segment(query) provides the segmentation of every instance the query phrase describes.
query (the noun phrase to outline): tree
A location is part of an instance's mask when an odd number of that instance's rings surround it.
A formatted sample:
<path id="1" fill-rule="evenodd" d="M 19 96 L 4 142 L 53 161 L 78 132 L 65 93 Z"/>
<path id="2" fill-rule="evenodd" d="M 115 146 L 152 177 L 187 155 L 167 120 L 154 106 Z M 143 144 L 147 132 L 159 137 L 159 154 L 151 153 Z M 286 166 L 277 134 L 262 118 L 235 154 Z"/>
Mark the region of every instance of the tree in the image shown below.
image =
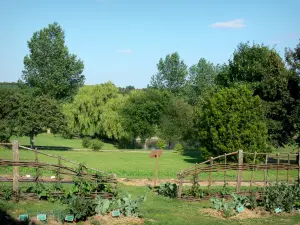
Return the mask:
<path id="1" fill-rule="evenodd" d="M 227 87 L 231 86 L 238 83 L 243 83 L 248 85 L 253 91 L 254 96 L 258 95 L 264 102 L 270 140 L 275 146 L 287 144 L 294 135 L 293 121 L 291 119 L 291 113 L 294 111 L 293 106 L 294 99 L 290 94 L 289 85 L 291 78 L 290 74 L 286 68 L 282 59 L 275 50 L 263 45 L 254 44 L 251 46 L 247 43 L 241 43 L 237 48 L 233 55 L 233 59 L 229 61 L 229 65 L 223 67 L 216 80 L 218 84 Z"/>
<path id="2" fill-rule="evenodd" d="M 189 99 L 190 103 L 194 105 L 196 103 L 197 99 L 205 90 L 206 89 L 214 85 L 215 81 L 214 80 L 220 69 L 219 65 L 216 66 L 212 63 L 208 61 L 203 58 L 201 58 L 197 64 L 192 65 L 189 69 L 188 83 L 189 91 Z"/>
<path id="3" fill-rule="evenodd" d="M 171 142 L 174 141 L 178 141 L 183 139 L 193 125 L 193 110 L 192 106 L 187 103 L 182 99 L 172 98 L 166 107 L 162 116 L 161 122 L 159 126 L 160 136 L 169 142 L 169 147 L 171 146 Z"/>
<path id="4" fill-rule="evenodd" d="M 85 86 L 81 88 L 78 93 L 74 98 L 74 100 L 72 103 L 68 103 L 64 105 L 64 113 L 68 120 L 68 124 L 74 129 L 78 129 L 82 135 L 95 136 L 108 138 L 117 140 L 124 136 L 125 134 L 123 127 L 121 125 L 121 117 L 119 111 L 122 107 L 125 102 L 126 97 L 118 93 L 118 89 L 112 82 L 102 83 L 104 84 Z"/>
<path id="5" fill-rule="evenodd" d="M 84 67 L 84 63 L 73 54 L 70 54 L 65 42 L 65 34 L 61 27 L 57 23 L 53 23 L 46 28 L 34 33 L 32 37 L 28 42 L 28 46 L 31 54 L 24 56 L 24 67 L 21 84 L 26 87 L 30 87 L 35 89 L 36 95 L 44 94 L 58 100 L 70 99 L 77 91 L 79 87 L 83 85 L 85 77 L 82 74 Z"/>
<path id="6" fill-rule="evenodd" d="M 290 49 L 291 48 L 286 48 L 285 57 L 287 62 L 290 67 L 291 70 L 295 72 L 299 77 L 300 75 L 300 41 L 299 39 L 299 43 L 294 50 Z"/>
<path id="7" fill-rule="evenodd" d="M 161 89 L 166 89 L 176 95 L 181 95 L 186 83 L 186 78 L 188 73 L 187 68 L 187 67 L 182 59 L 181 61 L 179 54 L 176 52 L 169 55 L 167 55 L 164 60 L 162 58 L 160 59 L 158 64 L 157 65 L 157 70 L 158 70 L 157 74 L 153 75 L 150 82 L 150 87 Z"/>
<path id="8" fill-rule="evenodd" d="M 170 99 L 170 95 L 167 91 L 152 89 L 147 89 L 145 90 L 140 90 L 131 92 L 127 101 L 122 110 L 123 120 L 123 125 L 131 138 L 134 139 L 139 137 L 143 140 L 150 138 L 157 133 L 157 127 L 160 125 L 162 116 L 164 113 L 165 108 L 168 103 Z"/>
<path id="9" fill-rule="evenodd" d="M 14 122 L 18 115 L 17 111 L 19 107 L 20 101 L 20 97 L 19 93 L 16 89 L 2 88 L 4 89 L 0 89 L 0 142 L 9 142 L 10 137 L 13 135 L 14 131 L 16 128 Z"/>
<path id="10" fill-rule="evenodd" d="M 229 88 L 224 88 L 212 96 L 208 96 L 204 99 L 202 101 L 196 111 L 196 118 L 197 138 L 200 142 L 203 149 L 214 155 L 218 155 L 235 151 L 242 149 L 249 152 L 266 152 L 268 149 L 266 140 L 268 136 L 266 123 L 264 117 L 264 111 L 261 99 L 257 96 L 253 96 L 253 92 L 243 85 Z"/>
<path id="11" fill-rule="evenodd" d="M 128 94 L 133 90 L 135 90 L 135 87 L 130 85 L 128 86 L 124 87 L 126 88 L 119 87 L 119 92 L 124 95 Z"/>

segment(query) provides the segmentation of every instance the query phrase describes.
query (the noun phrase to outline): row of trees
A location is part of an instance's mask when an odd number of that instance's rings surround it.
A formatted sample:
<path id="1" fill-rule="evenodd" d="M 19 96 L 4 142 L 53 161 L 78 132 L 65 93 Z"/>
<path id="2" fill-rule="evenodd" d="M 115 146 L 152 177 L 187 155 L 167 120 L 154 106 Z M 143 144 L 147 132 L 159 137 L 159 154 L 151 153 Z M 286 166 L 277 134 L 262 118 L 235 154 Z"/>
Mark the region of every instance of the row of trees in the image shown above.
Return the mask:
<path id="1" fill-rule="evenodd" d="M 248 151 L 268 151 L 271 146 L 282 146 L 298 139 L 300 111 L 300 44 L 294 49 L 286 49 L 285 60 L 273 49 L 263 45 L 245 43 L 241 43 L 234 52 L 233 57 L 225 65 L 215 65 L 202 57 L 197 64 L 188 67 L 176 52 L 160 59 L 157 65 L 157 74 L 153 75 L 147 89 L 136 89 L 132 86 L 118 88 L 111 82 L 95 85 L 84 85 L 83 62 L 74 55 L 69 53 L 64 41 L 64 33 L 59 24 L 55 23 L 34 34 L 28 45 L 31 53 L 23 59 L 25 68 L 17 90 L 0 90 L 0 107 L 4 109 L 1 116 L 0 139 L 6 139 L 14 134 L 30 136 L 32 140 L 35 135 L 47 128 L 51 127 L 53 132 L 59 132 L 67 136 L 87 136 L 122 143 L 132 144 L 138 136 L 144 141 L 148 138 L 155 136 L 165 139 L 170 147 L 180 141 L 190 148 L 197 148 L 208 154 L 220 154 L 241 149 Z"/>

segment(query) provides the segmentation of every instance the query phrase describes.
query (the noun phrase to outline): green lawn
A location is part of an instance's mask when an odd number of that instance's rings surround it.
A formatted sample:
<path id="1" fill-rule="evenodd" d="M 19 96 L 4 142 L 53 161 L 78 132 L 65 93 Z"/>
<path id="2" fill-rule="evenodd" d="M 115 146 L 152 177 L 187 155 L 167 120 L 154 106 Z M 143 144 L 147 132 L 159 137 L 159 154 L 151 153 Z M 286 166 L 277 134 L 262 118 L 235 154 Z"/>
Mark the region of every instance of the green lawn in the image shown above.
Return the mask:
<path id="1" fill-rule="evenodd" d="M 65 147 L 73 149 L 82 149 L 82 139 L 66 139 L 60 136 L 51 134 L 47 134 L 43 133 L 45 134 L 40 134 L 35 137 L 34 141 L 35 145 L 40 146 L 49 146 L 53 147 L 57 146 L 58 147 Z M 21 145 L 29 145 L 30 141 L 29 137 L 13 137 L 12 136 L 11 141 L 16 140 L 18 140 Z M 108 143 L 104 143 L 103 149 L 108 150 L 113 150 L 118 149 L 112 144 Z"/>
<path id="2" fill-rule="evenodd" d="M 145 220 L 145 224 L 166 225 L 192 225 L 203 224 L 210 225 L 218 224 L 223 225 L 227 224 L 236 225 L 241 224 L 245 225 L 268 224 L 287 224 L 285 225 L 299 224 L 300 220 L 300 215 L 289 215 L 285 214 L 268 216 L 269 217 L 242 220 L 232 219 L 219 219 L 200 212 L 205 207 L 210 207 L 210 202 L 206 200 L 199 202 L 187 202 L 182 200 L 170 199 L 160 196 L 158 196 L 146 187 L 132 187 L 121 185 L 119 187 L 123 193 L 129 192 L 135 197 L 141 195 L 146 195 L 147 199 L 141 206 L 140 210 Z M 10 210 L 7 211 L 15 217 L 23 213 L 28 213 L 32 218 L 38 213 L 46 213 L 47 215 L 51 215 L 53 210 L 63 206 L 57 203 L 51 203 L 43 201 L 22 201 L 18 204 L 10 204 Z"/>

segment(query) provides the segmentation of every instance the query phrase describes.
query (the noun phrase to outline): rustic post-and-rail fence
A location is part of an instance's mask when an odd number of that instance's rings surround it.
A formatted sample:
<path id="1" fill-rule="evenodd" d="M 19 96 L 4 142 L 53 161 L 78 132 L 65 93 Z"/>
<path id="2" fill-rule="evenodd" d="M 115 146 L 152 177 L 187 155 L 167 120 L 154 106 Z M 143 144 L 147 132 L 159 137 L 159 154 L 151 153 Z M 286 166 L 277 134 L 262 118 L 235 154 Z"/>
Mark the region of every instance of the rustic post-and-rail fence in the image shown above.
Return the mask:
<path id="1" fill-rule="evenodd" d="M 0 178 L 0 182 L 12 182 L 13 186 L 13 193 L 15 197 L 20 197 L 19 189 L 20 190 L 19 184 L 23 182 L 46 183 L 55 183 L 59 184 L 64 183 L 69 184 L 73 183 L 73 177 L 79 175 L 89 181 L 99 183 L 97 184 L 111 185 L 113 191 L 115 189 L 117 182 L 117 178 L 115 174 L 108 173 L 94 168 L 89 168 L 84 166 L 84 170 L 78 172 L 78 167 L 82 166 L 82 164 L 76 162 L 59 156 L 51 155 L 37 149 L 38 148 L 33 149 L 18 144 L 18 141 L 14 141 L 13 143 L 0 143 L 0 146 L 12 146 L 12 155 L 13 160 L 7 159 L 0 159 L 0 167 L 6 167 L 4 168 L 12 167 L 13 172 L 12 177 L 8 175 L 5 176 L 1 175 Z M 20 159 L 20 153 L 19 149 L 30 151 L 34 153 L 34 160 L 28 160 Z M 29 172 L 36 175 L 32 177 L 20 176 L 19 167 L 24 167 L 35 169 L 35 174 L 33 170 Z M 39 157 L 41 154 L 47 157 L 57 159 L 57 164 L 52 164 L 47 162 L 41 161 Z M 94 197 L 99 194 L 106 198 L 112 197 L 112 193 L 104 192 L 99 193 L 95 192 L 90 197 Z M 42 177 L 41 174 L 43 170 L 52 172 L 56 176 L 46 177 Z M 61 192 L 57 192 L 55 193 L 51 193 L 55 196 L 65 193 Z M 33 193 L 28 193 L 28 196 L 33 196 Z M 64 165 L 64 163 L 68 163 L 69 165 Z M 22 193 L 25 197 L 26 193 Z"/>
<path id="2" fill-rule="evenodd" d="M 231 184 L 230 186 L 236 186 L 235 193 L 251 193 L 256 191 L 255 187 L 259 187 L 264 189 L 272 182 L 282 182 L 291 183 L 300 182 L 300 164 L 299 153 L 259 153 L 257 152 L 251 153 L 240 150 L 215 157 L 212 157 L 208 160 L 194 165 L 187 169 L 183 170 L 177 174 L 178 182 L 178 198 L 192 199 L 194 197 L 188 196 L 183 196 L 183 184 L 189 184 L 201 186 L 207 190 L 211 190 L 212 185 L 219 186 Z M 220 179 L 213 179 L 213 176 L 217 177 Z M 230 163 L 227 162 L 230 157 Z"/>

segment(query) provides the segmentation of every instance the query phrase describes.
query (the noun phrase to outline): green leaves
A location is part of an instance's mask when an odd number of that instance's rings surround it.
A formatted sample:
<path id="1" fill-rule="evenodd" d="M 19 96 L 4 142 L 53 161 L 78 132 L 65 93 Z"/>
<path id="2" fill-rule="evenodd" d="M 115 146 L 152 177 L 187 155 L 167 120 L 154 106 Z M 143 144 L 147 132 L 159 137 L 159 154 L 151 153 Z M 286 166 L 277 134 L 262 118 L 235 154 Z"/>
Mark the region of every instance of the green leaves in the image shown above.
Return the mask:
<path id="1" fill-rule="evenodd" d="M 100 196 L 97 196 L 96 201 L 95 199 L 96 205 L 95 212 L 98 214 L 105 215 L 109 210 L 109 208 L 111 204 L 110 200 L 106 199 L 104 199 Z"/>
<path id="2" fill-rule="evenodd" d="M 218 155 L 242 149 L 249 152 L 260 151 L 264 152 L 268 150 L 266 141 L 267 139 L 267 129 L 264 116 L 263 106 L 259 97 L 253 97 L 251 91 L 245 86 L 237 86 L 235 87 L 223 89 L 210 97 L 208 96 L 200 103 L 202 103 L 196 111 L 197 116 L 196 127 L 199 130 L 198 135 L 198 140 L 201 141 L 202 147 L 214 154 Z"/>
<path id="3" fill-rule="evenodd" d="M 82 74 L 84 67 L 83 62 L 74 55 L 69 53 L 68 49 L 65 45 L 65 37 L 64 32 L 58 23 L 53 23 L 46 28 L 34 33 L 32 37 L 28 42 L 30 54 L 24 57 L 24 67 L 21 84 L 29 87 L 34 88 L 37 95 L 44 94 L 58 100 L 63 100 L 70 99 L 77 91 L 80 86 L 82 86 L 85 78 Z"/>
<path id="4" fill-rule="evenodd" d="M 166 182 L 168 183 L 162 184 L 157 188 L 157 193 L 160 195 L 162 195 L 166 197 L 172 198 L 176 198 L 177 196 L 177 185 L 174 183 Z"/>

